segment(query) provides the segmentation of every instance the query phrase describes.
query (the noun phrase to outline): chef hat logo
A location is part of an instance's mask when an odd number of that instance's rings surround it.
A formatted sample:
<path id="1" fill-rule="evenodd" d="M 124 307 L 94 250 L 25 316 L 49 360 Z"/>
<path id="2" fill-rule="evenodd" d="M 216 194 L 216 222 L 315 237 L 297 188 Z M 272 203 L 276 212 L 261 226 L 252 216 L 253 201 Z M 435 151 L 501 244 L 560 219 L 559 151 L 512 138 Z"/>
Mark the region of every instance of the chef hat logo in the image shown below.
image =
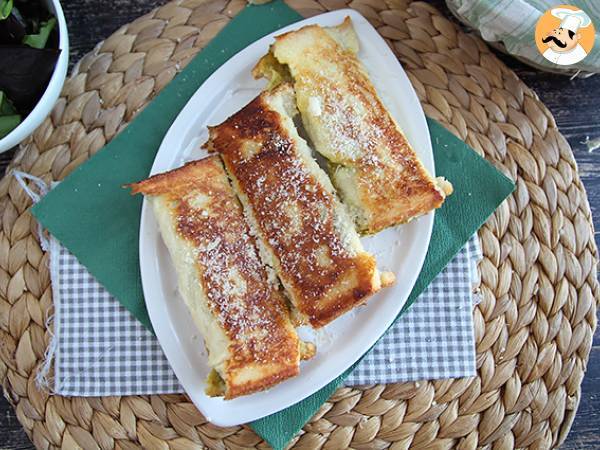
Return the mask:
<path id="1" fill-rule="evenodd" d="M 583 60 L 593 48 L 595 36 L 595 30 L 593 21 L 585 11 L 570 5 L 560 5 L 548 9 L 538 20 L 535 31 L 535 42 L 538 50 L 545 60 L 541 60 L 542 63 L 566 66 L 576 64 Z"/>

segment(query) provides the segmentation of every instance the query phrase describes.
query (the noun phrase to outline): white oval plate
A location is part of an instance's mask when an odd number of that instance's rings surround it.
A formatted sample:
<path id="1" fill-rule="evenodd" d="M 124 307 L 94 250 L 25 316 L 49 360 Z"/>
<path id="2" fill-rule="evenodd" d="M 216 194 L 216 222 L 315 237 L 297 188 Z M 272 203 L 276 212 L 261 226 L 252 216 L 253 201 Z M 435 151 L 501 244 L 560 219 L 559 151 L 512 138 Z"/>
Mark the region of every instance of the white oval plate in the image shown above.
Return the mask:
<path id="1" fill-rule="evenodd" d="M 366 248 L 377 256 L 379 267 L 396 272 L 397 280 L 395 286 L 383 290 L 362 306 L 338 319 L 317 333 L 302 327 L 300 335 L 316 342 L 319 351 L 312 360 L 302 363 L 300 376 L 284 382 L 267 391 L 227 401 L 204 395 L 205 380 L 209 371 L 204 345 L 177 291 L 176 275 L 166 248 L 162 241 L 150 205 L 144 201 L 141 218 L 140 241 L 140 264 L 144 295 L 150 318 L 162 348 L 181 384 L 193 402 L 209 421 L 220 426 L 231 426 L 249 422 L 281 410 L 307 397 L 337 377 L 361 357 L 380 337 L 392 323 L 407 299 L 419 274 L 428 248 L 433 222 L 433 212 L 401 227 L 393 228 L 362 240 Z M 434 173 L 434 164 L 429 133 L 424 114 L 417 97 L 403 69 L 386 43 L 361 14 L 349 9 L 323 14 L 286 27 L 257 41 L 233 57 L 205 81 L 178 116 L 165 137 L 156 157 L 151 174 L 164 172 L 207 154 L 199 147 L 207 138 L 207 125 L 217 125 L 245 105 L 261 91 L 266 82 L 252 79 L 251 69 L 273 41 L 273 36 L 309 24 L 332 26 L 341 23 L 346 16 L 351 16 L 362 47 L 359 56 L 366 66 L 379 93 L 427 168 Z"/>

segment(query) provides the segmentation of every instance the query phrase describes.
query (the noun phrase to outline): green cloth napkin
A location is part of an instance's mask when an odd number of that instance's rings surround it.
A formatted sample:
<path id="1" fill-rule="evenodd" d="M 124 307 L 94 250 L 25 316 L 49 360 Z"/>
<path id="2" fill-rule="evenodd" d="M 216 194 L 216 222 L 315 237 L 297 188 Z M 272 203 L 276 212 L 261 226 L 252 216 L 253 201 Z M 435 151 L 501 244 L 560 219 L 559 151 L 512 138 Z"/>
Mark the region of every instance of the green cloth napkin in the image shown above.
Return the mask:
<path id="1" fill-rule="evenodd" d="M 214 71 L 236 53 L 264 35 L 302 18 L 280 0 L 263 6 L 248 6 L 233 19 L 179 75 L 117 136 L 103 149 L 72 173 L 32 208 L 33 214 L 95 277 L 114 296 L 138 319 L 151 330 L 142 292 L 138 255 L 139 227 L 142 196 L 132 196 L 121 186 L 147 177 L 163 137 L 179 112 L 197 89 Z M 503 200 L 512 192 L 514 185 L 466 145 L 433 120 L 429 122 L 438 174 L 446 176 L 454 185 L 456 191 L 436 214 L 431 244 L 420 276 L 407 303 L 406 309 Z M 282 448 L 299 430 L 346 377 L 350 370 L 313 395 L 282 411 L 252 423 L 252 428 L 276 449 Z"/>

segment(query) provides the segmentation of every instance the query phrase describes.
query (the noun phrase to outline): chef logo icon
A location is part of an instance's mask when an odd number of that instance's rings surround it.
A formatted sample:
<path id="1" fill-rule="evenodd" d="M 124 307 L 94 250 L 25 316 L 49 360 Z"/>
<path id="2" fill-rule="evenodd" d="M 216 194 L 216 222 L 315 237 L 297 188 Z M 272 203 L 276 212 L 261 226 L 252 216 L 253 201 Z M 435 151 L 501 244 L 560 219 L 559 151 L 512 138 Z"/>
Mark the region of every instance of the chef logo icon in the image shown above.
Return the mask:
<path id="1" fill-rule="evenodd" d="M 535 38 L 537 48 L 548 61 L 560 65 L 569 65 L 577 63 L 584 59 L 593 47 L 595 34 L 594 26 L 589 16 L 582 10 L 576 7 L 568 5 L 561 5 L 546 11 L 541 17 L 536 25 Z"/>

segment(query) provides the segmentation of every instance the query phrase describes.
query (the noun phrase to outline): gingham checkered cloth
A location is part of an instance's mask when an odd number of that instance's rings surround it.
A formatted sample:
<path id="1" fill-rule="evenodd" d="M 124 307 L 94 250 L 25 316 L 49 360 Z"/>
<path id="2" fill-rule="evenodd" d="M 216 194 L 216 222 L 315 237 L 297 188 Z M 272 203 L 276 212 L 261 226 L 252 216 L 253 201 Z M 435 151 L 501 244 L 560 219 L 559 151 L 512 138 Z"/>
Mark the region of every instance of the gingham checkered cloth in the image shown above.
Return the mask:
<path id="1" fill-rule="evenodd" d="M 55 306 L 54 330 L 55 335 L 54 391 L 67 396 L 98 396 L 173 393 L 183 392 L 154 335 L 147 330 L 114 298 L 97 282 L 68 250 L 51 237 L 50 248 L 50 265 Z M 349 385 L 388 383 L 403 381 L 473 376 L 475 372 L 475 355 L 472 312 L 473 302 L 472 286 L 477 278 L 477 262 L 481 257 L 478 240 L 475 235 L 437 277 L 429 287 L 365 357 L 345 382 Z"/>
<path id="2" fill-rule="evenodd" d="M 55 340 L 54 387 L 55 392 L 62 395 L 83 396 L 136 395 L 183 392 L 162 351 L 156 337 L 138 321 L 101 285 L 92 276 L 65 247 L 51 237 L 50 264 L 55 308 L 54 325 Z"/>
<path id="3" fill-rule="evenodd" d="M 473 292 L 473 285 L 478 283 L 479 278 L 477 264 L 482 257 L 478 237 L 474 235 L 428 287 L 367 354 L 345 381 L 346 385 L 382 384 L 395 382 L 455 378 L 466 377 L 475 375 L 475 348 L 472 310 L 478 298 Z"/>

